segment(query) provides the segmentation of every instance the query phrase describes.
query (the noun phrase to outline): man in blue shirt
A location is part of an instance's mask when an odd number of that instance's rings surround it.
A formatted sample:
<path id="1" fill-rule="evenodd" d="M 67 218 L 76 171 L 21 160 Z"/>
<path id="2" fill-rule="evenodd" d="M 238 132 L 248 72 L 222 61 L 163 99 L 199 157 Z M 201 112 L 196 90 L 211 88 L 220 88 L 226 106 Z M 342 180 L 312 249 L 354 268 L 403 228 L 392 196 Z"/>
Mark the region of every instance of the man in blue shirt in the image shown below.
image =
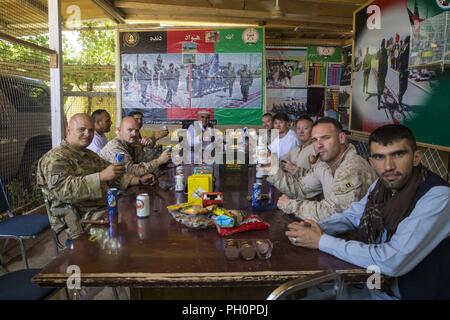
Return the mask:
<path id="1" fill-rule="evenodd" d="M 321 250 L 348 262 L 364 268 L 376 265 L 385 277 L 384 286 L 379 290 L 366 290 L 367 297 L 387 299 L 450 299 L 450 205 L 450 185 L 445 181 L 421 165 L 421 154 L 416 148 L 415 138 L 410 129 L 401 125 L 386 125 L 375 130 L 369 137 L 370 156 L 369 161 L 380 179 L 373 183 L 368 192 L 362 200 L 354 203 L 341 214 L 335 214 L 319 224 L 311 220 L 291 223 L 286 234 L 294 245 Z M 334 236 L 345 233 L 344 239 Z"/>

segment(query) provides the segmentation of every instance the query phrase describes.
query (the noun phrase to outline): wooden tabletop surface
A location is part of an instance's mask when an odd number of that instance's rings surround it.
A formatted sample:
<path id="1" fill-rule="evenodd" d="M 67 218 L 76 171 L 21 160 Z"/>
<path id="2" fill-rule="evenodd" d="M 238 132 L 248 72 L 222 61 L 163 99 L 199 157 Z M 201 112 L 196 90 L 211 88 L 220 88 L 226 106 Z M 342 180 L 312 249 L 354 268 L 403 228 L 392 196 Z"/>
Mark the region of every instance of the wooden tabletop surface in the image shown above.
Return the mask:
<path id="1" fill-rule="evenodd" d="M 174 168 L 169 168 L 160 179 L 160 183 L 153 187 L 145 186 L 133 187 L 125 191 L 119 198 L 117 221 L 108 227 L 96 227 L 97 234 L 105 236 L 94 236 L 86 234 L 75 240 L 71 249 L 66 249 L 35 276 L 34 282 L 43 286 L 65 286 L 68 277 L 67 268 L 72 264 L 80 267 L 82 285 L 103 286 L 152 287 L 157 288 L 193 287 L 223 285 L 277 285 L 300 276 L 313 274 L 325 270 L 334 270 L 350 278 L 366 274 L 363 270 L 320 251 L 301 248 L 292 245 L 284 234 L 287 224 L 295 220 L 279 210 L 275 210 L 257 213 L 261 218 L 270 224 L 269 229 L 262 231 L 251 231 L 225 237 L 220 237 L 215 229 L 201 230 L 190 229 L 175 221 L 165 207 L 176 202 L 176 197 L 185 196 L 175 193 L 173 188 L 167 191 L 163 189 L 174 184 Z M 247 168 L 234 172 L 226 172 L 224 166 L 215 166 L 215 190 L 224 192 L 224 206 L 229 209 L 241 209 L 251 213 L 251 204 L 246 198 L 254 181 L 254 168 Z M 248 262 L 242 259 L 229 261 L 224 254 L 224 239 L 269 239 L 273 244 L 272 256 L 266 260 L 255 259 Z M 142 192 L 148 192 L 150 199 L 150 217 L 145 219 L 137 219 L 135 204 L 136 195 Z M 191 173 L 191 167 L 185 167 L 185 177 Z M 278 195 L 274 193 L 275 202 Z"/>

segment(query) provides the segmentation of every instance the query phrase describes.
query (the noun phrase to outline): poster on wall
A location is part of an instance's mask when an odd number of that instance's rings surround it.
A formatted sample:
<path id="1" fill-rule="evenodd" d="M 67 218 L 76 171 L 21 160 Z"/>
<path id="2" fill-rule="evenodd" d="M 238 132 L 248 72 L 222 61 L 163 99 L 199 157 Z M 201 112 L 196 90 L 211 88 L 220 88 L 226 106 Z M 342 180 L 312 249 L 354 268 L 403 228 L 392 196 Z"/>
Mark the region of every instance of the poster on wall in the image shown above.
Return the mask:
<path id="1" fill-rule="evenodd" d="M 283 112 L 287 114 L 290 120 L 293 121 L 297 119 L 302 115 L 308 114 L 307 105 L 307 89 L 306 88 L 302 89 L 286 89 L 282 90 L 272 89 L 267 89 L 267 112 L 271 112 L 274 114 L 279 112 Z"/>
<path id="2" fill-rule="evenodd" d="M 304 88 L 306 85 L 306 48 L 284 47 L 266 47 L 266 88 Z"/>
<path id="3" fill-rule="evenodd" d="M 418 141 L 439 148 L 450 148 L 450 136 L 447 131 L 450 124 L 449 90 L 450 84 L 449 68 L 450 48 L 450 5 L 447 1 L 433 0 L 375 0 L 355 12 L 354 17 L 355 38 L 353 60 L 354 71 L 352 83 L 352 92 L 350 130 L 368 134 L 381 125 L 392 123 L 399 123 L 409 126 L 414 132 Z"/>
<path id="4" fill-rule="evenodd" d="M 218 124 L 259 124 L 264 104 L 263 46 L 264 28 L 232 28 L 214 30 L 192 29 L 138 32 L 120 32 L 120 48 L 122 93 L 121 97 L 123 113 L 127 114 L 135 109 L 143 112 L 145 123 L 178 123 L 186 119 L 197 119 L 197 112 L 202 109 L 208 109 Z"/>

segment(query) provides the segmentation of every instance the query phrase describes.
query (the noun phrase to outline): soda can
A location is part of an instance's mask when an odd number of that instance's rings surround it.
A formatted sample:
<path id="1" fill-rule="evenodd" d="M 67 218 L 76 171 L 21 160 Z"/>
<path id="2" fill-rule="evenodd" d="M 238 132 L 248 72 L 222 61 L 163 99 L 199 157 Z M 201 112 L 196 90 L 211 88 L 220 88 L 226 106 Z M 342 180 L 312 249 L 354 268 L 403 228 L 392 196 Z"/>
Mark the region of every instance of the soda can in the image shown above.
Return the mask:
<path id="1" fill-rule="evenodd" d="M 185 199 L 185 194 L 180 192 L 177 192 L 175 195 L 176 200 L 176 204 L 180 204 L 186 202 Z"/>
<path id="2" fill-rule="evenodd" d="M 185 187 L 184 182 L 184 175 L 176 175 L 175 178 L 175 191 L 178 192 L 184 192 Z"/>
<path id="3" fill-rule="evenodd" d="M 142 193 L 137 196 L 136 201 L 136 209 L 137 209 L 136 213 L 138 218 L 146 218 L 149 216 L 150 212 L 150 202 L 149 195 L 146 193 Z"/>
<path id="4" fill-rule="evenodd" d="M 124 152 L 119 152 L 115 154 L 114 163 L 120 165 L 124 164 L 124 160 L 125 154 Z"/>
<path id="5" fill-rule="evenodd" d="M 257 182 L 253 184 L 252 191 L 252 198 L 251 196 L 252 203 L 252 207 L 257 208 L 260 206 L 260 201 L 262 193 L 262 183 Z"/>
<path id="6" fill-rule="evenodd" d="M 111 188 L 107 189 L 107 199 L 108 211 L 108 215 L 111 217 L 117 215 L 117 207 L 118 189 L 116 188 Z"/>

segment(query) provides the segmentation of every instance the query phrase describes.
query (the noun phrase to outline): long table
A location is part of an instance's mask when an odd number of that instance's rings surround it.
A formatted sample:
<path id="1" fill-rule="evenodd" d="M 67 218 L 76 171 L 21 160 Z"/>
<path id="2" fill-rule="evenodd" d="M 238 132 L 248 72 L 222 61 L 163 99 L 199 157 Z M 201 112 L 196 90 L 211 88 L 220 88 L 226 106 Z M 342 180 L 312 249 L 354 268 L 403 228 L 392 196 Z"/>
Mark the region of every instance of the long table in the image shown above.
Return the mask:
<path id="1" fill-rule="evenodd" d="M 33 281 L 42 286 L 65 287 L 68 276 L 67 268 L 72 265 L 80 266 L 82 286 L 97 286 L 130 287 L 132 298 L 177 299 L 212 299 L 221 298 L 264 299 L 276 286 L 293 279 L 310 275 L 326 270 L 333 270 L 341 274 L 347 282 L 360 281 L 365 274 L 364 270 L 320 251 L 293 246 L 285 236 L 286 226 L 294 219 L 279 210 L 274 210 L 257 213 L 261 218 L 270 224 L 269 229 L 262 231 L 250 231 L 221 238 L 215 229 L 199 230 L 190 229 L 175 221 L 166 208 L 167 205 L 176 203 L 176 199 L 184 195 L 176 194 L 173 188 L 166 191 L 167 187 L 174 184 L 174 168 L 170 168 L 165 175 L 160 178 L 160 184 L 156 186 L 142 186 L 129 188 L 120 197 L 118 203 L 118 219 L 108 227 L 104 227 L 103 234 L 107 234 L 107 239 L 90 234 L 85 234 L 75 240 L 72 247 L 62 252 L 36 275 Z M 231 209 L 241 209 L 251 213 L 251 204 L 246 198 L 250 191 L 255 177 L 254 168 L 244 167 L 236 172 L 227 172 L 223 166 L 215 166 L 215 190 L 224 192 L 224 207 Z M 267 260 L 227 260 L 224 251 L 224 239 L 270 239 L 273 244 L 272 257 Z M 147 192 L 150 197 L 150 217 L 145 219 L 137 219 L 136 214 L 135 201 L 137 194 Z M 192 168 L 187 166 L 185 172 L 186 178 L 190 173 Z"/>

